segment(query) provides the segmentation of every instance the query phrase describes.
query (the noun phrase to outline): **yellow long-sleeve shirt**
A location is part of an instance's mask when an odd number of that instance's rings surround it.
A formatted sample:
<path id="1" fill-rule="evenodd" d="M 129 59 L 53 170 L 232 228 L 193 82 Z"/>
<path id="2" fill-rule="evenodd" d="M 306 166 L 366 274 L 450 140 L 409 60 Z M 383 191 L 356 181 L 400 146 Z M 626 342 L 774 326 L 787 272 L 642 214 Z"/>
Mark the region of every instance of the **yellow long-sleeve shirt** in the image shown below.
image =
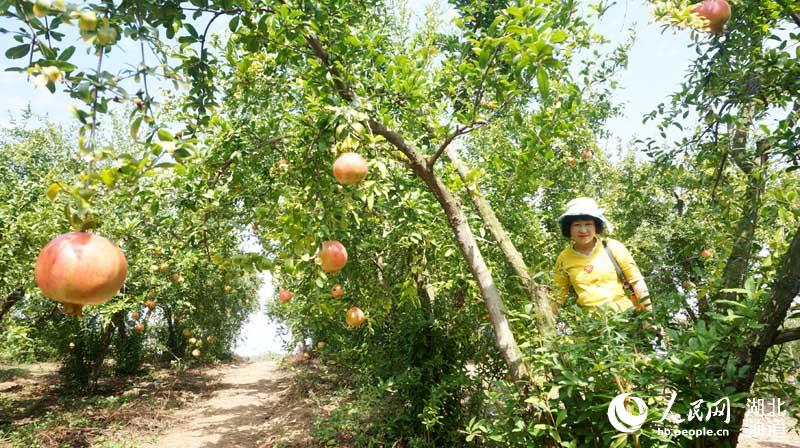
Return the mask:
<path id="1" fill-rule="evenodd" d="M 567 301 L 570 287 L 576 292 L 578 305 L 585 307 L 609 306 L 621 311 L 633 307 L 632 302 L 627 296 L 610 259 L 604 248 L 601 240 L 598 237 L 593 252 L 588 256 L 573 249 L 571 245 L 562 251 L 557 258 L 553 275 L 554 297 L 558 303 L 563 305 Z M 622 243 L 607 237 L 606 241 L 625 276 L 630 284 L 644 278 L 629 252 Z"/>

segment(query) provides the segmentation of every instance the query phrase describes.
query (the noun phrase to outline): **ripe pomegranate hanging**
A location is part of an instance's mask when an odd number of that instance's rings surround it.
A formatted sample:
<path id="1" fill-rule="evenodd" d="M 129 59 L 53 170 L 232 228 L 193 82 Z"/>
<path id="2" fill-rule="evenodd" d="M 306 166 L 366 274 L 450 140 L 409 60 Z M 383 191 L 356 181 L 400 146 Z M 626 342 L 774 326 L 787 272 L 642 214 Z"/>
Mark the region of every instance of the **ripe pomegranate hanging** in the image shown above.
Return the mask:
<path id="1" fill-rule="evenodd" d="M 731 18 L 731 10 L 730 6 L 726 0 L 704 0 L 694 8 L 694 12 L 709 21 L 708 30 L 716 34 L 721 34 L 725 23 Z"/>
<path id="2" fill-rule="evenodd" d="M 290 291 L 284 289 L 279 292 L 278 297 L 281 302 L 286 303 L 287 303 L 292 299 L 293 295 Z"/>
<path id="3" fill-rule="evenodd" d="M 360 327 L 364 323 L 366 319 L 364 313 L 360 308 L 353 306 L 347 311 L 346 316 L 346 323 L 351 327 Z"/>
<path id="4" fill-rule="evenodd" d="M 125 255 L 118 246 L 102 236 L 84 232 L 70 232 L 61 235 L 50 241 L 42 250 L 37 258 L 35 266 L 35 279 L 43 294 L 49 298 L 64 304 L 66 314 L 80 316 L 83 305 L 98 305 L 104 303 L 116 295 L 125 282 L 128 266 Z"/>
<path id="5" fill-rule="evenodd" d="M 338 284 L 336 284 L 332 287 L 331 291 L 331 295 L 335 298 L 340 298 L 343 296 L 344 292 L 342 286 Z"/>
<path id="6" fill-rule="evenodd" d="M 339 156 L 334 163 L 333 168 L 333 174 L 337 181 L 342 184 L 349 185 L 360 183 L 366 177 L 368 169 L 366 161 L 360 154 L 353 152 L 348 152 Z"/>
<path id="7" fill-rule="evenodd" d="M 346 264 L 348 259 L 348 255 L 345 247 L 338 241 L 327 241 L 322 243 L 322 247 L 318 255 L 321 262 L 321 266 L 324 271 L 334 274 L 338 273 Z"/>

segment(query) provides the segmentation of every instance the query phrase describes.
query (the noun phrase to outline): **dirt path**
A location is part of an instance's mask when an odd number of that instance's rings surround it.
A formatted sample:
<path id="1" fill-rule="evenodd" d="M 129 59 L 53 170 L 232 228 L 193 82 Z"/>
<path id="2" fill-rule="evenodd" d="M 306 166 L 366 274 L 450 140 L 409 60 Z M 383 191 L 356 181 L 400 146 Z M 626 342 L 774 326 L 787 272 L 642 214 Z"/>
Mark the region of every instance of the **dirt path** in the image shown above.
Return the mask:
<path id="1" fill-rule="evenodd" d="M 282 367 L 275 361 L 257 361 L 226 368 L 221 371 L 220 381 L 213 396 L 208 400 L 177 412 L 174 416 L 174 425 L 151 444 L 145 446 L 153 448 L 229 448 L 247 447 L 272 448 L 278 440 L 282 446 L 301 447 L 309 444 L 306 428 L 307 419 L 311 417 L 312 406 L 292 395 L 291 371 Z"/>

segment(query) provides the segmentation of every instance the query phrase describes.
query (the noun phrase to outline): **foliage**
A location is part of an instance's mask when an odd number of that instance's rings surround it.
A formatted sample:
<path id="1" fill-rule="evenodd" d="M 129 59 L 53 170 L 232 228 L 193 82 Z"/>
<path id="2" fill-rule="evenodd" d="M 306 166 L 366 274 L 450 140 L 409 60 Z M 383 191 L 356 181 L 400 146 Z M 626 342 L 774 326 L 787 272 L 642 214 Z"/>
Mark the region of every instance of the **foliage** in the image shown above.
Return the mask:
<path id="1" fill-rule="evenodd" d="M 18 325 L 14 338 L 66 334 L 97 339 L 110 320 L 129 322 L 127 312 L 141 310 L 148 328 L 141 349 L 179 359 L 191 351 L 187 337 L 219 336 L 210 355 L 223 356 L 253 304 L 255 270 L 271 269 L 276 285 L 295 294 L 290 304 L 269 303 L 267 313 L 285 323 L 307 351 L 313 347 L 351 372 L 360 396 L 351 409 L 335 415 L 326 428 L 360 428 L 358 444 L 529 446 L 560 442 L 562 446 L 686 445 L 694 441 L 664 439 L 649 425 L 632 437 L 616 433 L 605 415 L 610 399 L 624 390 L 643 395 L 653 411 L 663 409 L 663 390 L 680 392 L 674 411 L 685 413 L 692 400 L 728 397 L 736 414 L 731 428 L 738 429 L 748 392 L 780 392 L 774 381 L 796 372 L 797 362 L 771 343 L 779 328 L 791 328 L 786 299 L 774 306 L 775 296 L 792 293 L 787 275 L 798 222 L 796 124 L 797 62 L 789 44 L 799 20 L 794 7 L 778 1 L 734 2 L 734 15 L 721 36 L 692 33 L 697 57 L 680 92 L 646 118 L 658 121 L 664 141 L 637 142 L 648 161 L 632 155 L 617 163 L 601 150 L 605 122 L 619 111 L 611 101 L 615 74 L 626 67 L 628 42 L 614 49 L 593 29 L 610 2 L 452 2 L 456 17 L 451 25 L 442 24 L 435 9 L 416 31 L 403 21 L 406 14 L 381 1 L 265 2 L 194 1 L 189 5 L 143 0 L 78 6 L 52 4 L 41 18 L 29 3 L 0 2 L 0 11 L 24 25 L 6 57 L 29 60 L 21 69 L 51 89 L 61 86 L 83 104 L 74 112 L 81 123 L 77 150 L 91 160 L 84 172 L 57 173 L 66 183 L 50 190 L 65 205 L 71 226 L 94 226 L 123 242 L 132 270 L 122 298 L 92 312 L 79 335 L 57 325 L 39 297 L 27 297 L 19 314 L 48 325 Z M 562 243 L 554 221 L 567 200 L 579 195 L 598 197 L 646 275 L 655 303 L 654 322 L 667 329 L 669 352 L 649 354 L 649 330 L 623 316 L 601 316 L 568 310 L 559 317 L 566 329 L 554 336 L 540 330 L 526 288 L 502 251 L 487 237 L 485 217 L 470 207 L 473 193 L 487 198 L 538 282 L 544 282 Z M 507 347 L 497 345 L 497 308 L 502 308 L 531 372 L 522 385 L 507 383 Z M 98 70 L 73 65 L 74 47 L 61 48 L 70 21 L 93 11 L 101 16 L 97 30 L 81 30 L 85 46 L 97 56 Z M 370 174 L 358 187 L 337 185 L 329 172 L 336 155 L 355 150 L 369 159 Z M 98 137 L 98 116 L 117 100 L 130 110 L 125 139 L 107 144 Z M 145 81 L 156 74 L 189 82 L 189 91 L 160 113 Z M 117 50 L 116 37 L 141 46 L 141 65 L 117 75 L 101 70 L 104 56 Z M 351 254 L 349 264 L 336 276 L 321 271 L 315 254 L 323 240 L 340 240 Z M 699 26 L 687 0 L 657 1 L 656 15 L 673 25 Z M 121 371 L 136 370 L 139 339 L 129 338 L 116 351 Z M 367 312 L 367 325 L 355 330 L 343 325 L 344 311 L 355 304 Z M 250 230 L 264 249 L 258 254 L 240 253 L 238 236 Z M 471 169 L 462 178 L 444 153 L 454 147 Z M 132 96 L 120 87 L 124 76 L 142 77 L 144 89 Z M 80 373 L 97 351 L 81 348 L 73 371 Z M 210 31 L 218 19 L 228 20 L 225 38 L 213 39 Z M 162 65 L 148 65 L 144 44 L 151 46 Z M 37 233 L 38 243 L 25 248 L 29 260 L 49 233 Z M 695 443 L 719 446 L 731 441 L 704 437 Z M 343 300 L 328 293 L 336 282 L 345 288 Z M 154 313 L 141 308 L 147 299 L 159 302 Z M 49 77 L 45 67 L 58 67 L 61 79 Z M 485 259 L 489 273 L 481 276 L 477 259 Z M 464 243 L 473 229 L 478 243 Z M 50 215 L 25 224 L 55 221 Z M 118 37 L 100 36 L 112 26 Z M 502 302 L 491 302 L 492 287 Z"/>

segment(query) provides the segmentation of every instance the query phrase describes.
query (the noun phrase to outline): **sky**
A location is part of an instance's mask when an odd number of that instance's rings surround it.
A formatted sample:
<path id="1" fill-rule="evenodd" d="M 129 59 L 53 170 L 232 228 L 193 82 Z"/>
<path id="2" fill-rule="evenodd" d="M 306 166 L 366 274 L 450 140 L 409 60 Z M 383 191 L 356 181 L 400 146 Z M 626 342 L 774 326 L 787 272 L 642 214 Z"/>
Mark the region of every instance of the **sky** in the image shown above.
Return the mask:
<path id="1" fill-rule="evenodd" d="M 652 110 L 676 91 L 688 67 L 692 53 L 688 48 L 689 31 L 662 32 L 661 26 L 653 23 L 649 7 L 644 0 L 620 0 L 608 12 L 597 29 L 616 43 L 626 41 L 631 27 L 635 30 L 637 39 L 629 54 L 629 67 L 617 77 L 620 87 L 614 99 L 625 106 L 623 116 L 612 119 L 607 125 L 613 137 L 606 143 L 610 151 L 620 146 L 624 151 L 630 142 L 636 138 L 657 137 L 657 132 L 652 124 L 642 125 L 642 116 Z M 0 56 L 0 90 L 3 100 L 0 104 L 0 127 L 7 126 L 14 117 L 18 117 L 21 110 L 29 105 L 34 113 L 47 116 L 52 120 L 71 127 L 75 122 L 67 109 L 73 100 L 63 93 L 52 94 L 44 88 L 34 88 L 24 75 L 4 71 L 16 62 Z M 280 327 L 274 322 L 270 322 L 261 310 L 250 317 L 243 329 L 241 341 L 236 348 L 236 353 L 246 357 L 268 353 L 284 353 L 285 336 L 280 336 Z M 137 62 L 139 57 L 135 49 L 121 48 L 113 51 L 107 63 L 113 68 Z M 269 300 L 275 300 L 271 277 L 268 272 L 263 274 L 264 284 L 259 293 L 261 308 Z M 433 0 L 410 0 L 409 5 L 415 19 L 420 21 L 426 8 Z M 0 36 L 0 44 L 4 49 L 13 44 L 7 36 Z M 95 61 L 95 56 L 83 54 L 80 61 Z M 79 40 L 73 43 L 79 48 L 78 55 L 85 46 Z M 10 28 L 8 21 L 0 20 L 0 27 Z M 247 250 L 258 250 L 249 243 Z M 453 15 L 445 13 L 444 18 Z"/>

